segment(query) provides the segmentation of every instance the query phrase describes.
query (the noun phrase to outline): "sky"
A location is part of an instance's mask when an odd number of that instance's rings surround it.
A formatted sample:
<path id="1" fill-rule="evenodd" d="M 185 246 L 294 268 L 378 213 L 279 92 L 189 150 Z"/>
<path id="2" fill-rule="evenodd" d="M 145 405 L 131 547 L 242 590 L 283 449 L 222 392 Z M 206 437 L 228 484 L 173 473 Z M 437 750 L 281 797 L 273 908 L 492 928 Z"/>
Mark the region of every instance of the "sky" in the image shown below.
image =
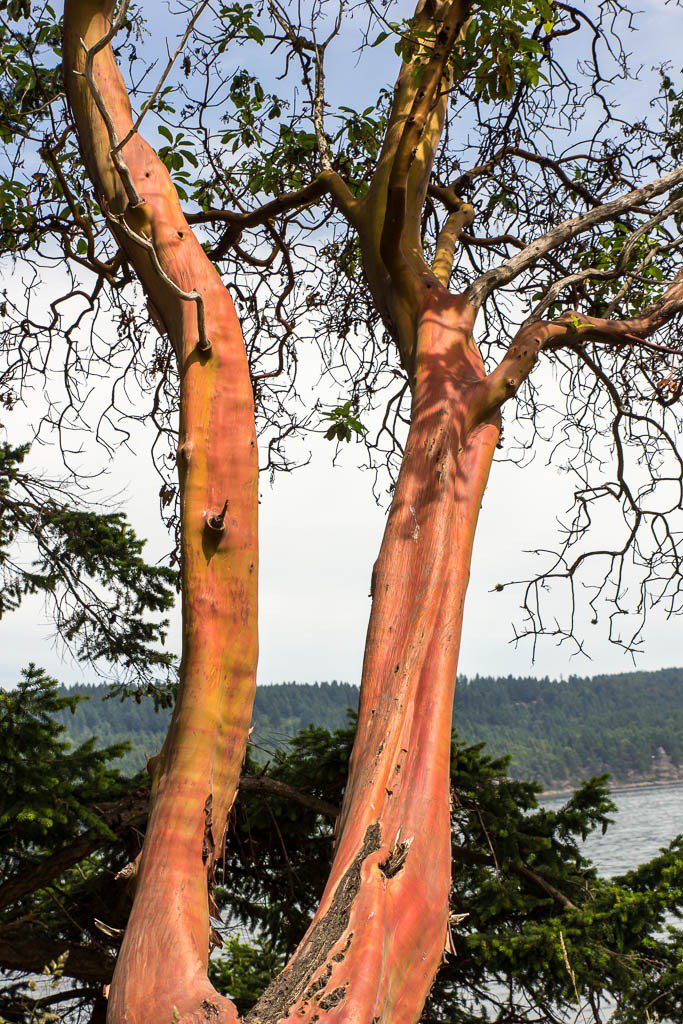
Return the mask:
<path id="1" fill-rule="evenodd" d="M 261 481 L 260 528 L 260 682 L 341 680 L 359 683 L 369 608 L 370 575 L 380 542 L 387 509 L 374 502 L 371 474 L 361 468 L 361 446 L 348 445 L 336 465 L 332 464 L 333 446 L 321 439 L 313 439 L 311 464 L 291 474 Z M 581 625 L 590 657 L 570 657 L 571 652 L 548 641 L 539 646 L 534 661 L 529 645 L 514 646 L 512 622 L 519 621 L 518 592 L 495 592 L 495 585 L 529 571 L 528 549 L 552 538 L 556 513 L 569 503 L 569 480 L 546 466 L 542 453 L 523 473 L 504 463 L 495 464 L 481 513 L 465 616 L 460 671 L 467 675 L 533 674 L 558 677 L 628 670 L 634 666 L 621 650 L 609 644 L 601 627 L 592 627 L 586 617 Z M 92 671 L 73 664 L 56 644 L 40 601 L 32 598 L 18 611 L 0 622 L 0 685 L 13 686 L 22 667 L 32 660 L 66 683 L 94 679 Z M 141 427 L 129 449 L 120 449 L 110 464 L 105 490 L 117 495 L 139 533 L 148 538 L 148 559 L 159 559 L 169 550 L 169 539 L 158 519 L 158 480 L 150 470 L 147 439 Z M 683 20 L 665 0 L 647 0 L 641 4 L 647 29 L 639 35 L 639 58 L 648 68 L 662 59 L 660 43 L 663 31 L 668 53 L 683 53 Z M 636 667 L 650 669 L 682 664 L 679 621 L 653 617 Z M 43 447 L 39 464 L 48 472 L 58 471 L 57 454 Z M 179 639 L 178 613 L 174 612 L 168 644 L 177 652 Z M 624 111 L 637 102 L 634 96 L 624 95 Z M 332 73 L 343 77 L 348 70 L 338 65 Z"/>
<path id="2" fill-rule="evenodd" d="M 260 510 L 260 682 L 340 680 L 359 683 L 370 603 L 369 590 L 371 573 L 382 536 L 386 511 L 374 501 L 371 475 L 360 468 L 361 448 L 350 444 L 334 466 L 332 460 L 333 445 L 314 438 L 311 464 L 288 475 L 280 474 L 272 485 L 262 476 Z M 571 657 L 568 649 L 556 647 L 551 640 L 542 643 L 533 661 L 530 647 L 513 645 L 513 623 L 520 621 L 518 594 L 513 591 L 496 592 L 496 584 L 529 572 L 533 557 L 525 553 L 552 540 L 555 514 L 568 504 L 569 479 L 538 460 L 522 472 L 503 462 L 495 463 L 480 518 L 465 615 L 460 672 L 467 675 L 547 675 L 558 677 L 630 670 L 634 663 L 606 640 L 602 626 L 592 627 L 585 615 L 580 625 L 591 658 Z M 0 683 L 12 686 L 26 662 L 33 660 L 65 683 L 95 680 L 92 671 L 63 659 L 39 600 L 34 598 L 0 624 Z M 157 514 L 159 479 L 151 472 L 143 434 L 114 457 L 104 486 L 109 493 L 116 494 L 138 532 L 148 538 L 147 556 L 151 562 L 164 556 L 171 546 Z M 644 652 L 636 667 L 652 669 L 680 664 L 680 622 L 651 619 Z M 173 614 L 169 639 L 173 651 L 179 646 L 179 615 Z"/>

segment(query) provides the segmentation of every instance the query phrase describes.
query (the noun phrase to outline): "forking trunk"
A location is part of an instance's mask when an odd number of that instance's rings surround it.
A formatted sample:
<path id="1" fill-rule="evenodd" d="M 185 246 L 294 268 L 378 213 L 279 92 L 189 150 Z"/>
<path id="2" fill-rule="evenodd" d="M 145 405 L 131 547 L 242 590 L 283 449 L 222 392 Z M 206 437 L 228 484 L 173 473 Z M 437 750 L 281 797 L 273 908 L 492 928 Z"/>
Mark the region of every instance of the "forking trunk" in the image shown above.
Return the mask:
<path id="1" fill-rule="evenodd" d="M 417 244 L 407 262 L 400 256 L 400 243 L 382 245 L 372 216 L 368 249 L 375 261 L 388 253 L 392 266 L 368 277 L 375 290 L 392 295 L 384 304 L 397 331 L 414 330 L 400 350 L 413 382 L 413 412 L 405 455 L 374 576 L 374 594 L 363 675 L 359 725 L 331 875 L 315 919 L 292 961 L 251 1012 L 252 1021 L 340 1019 L 360 1024 L 415 1024 L 445 948 L 450 880 L 449 767 L 452 700 L 474 529 L 498 434 L 497 418 L 482 419 L 484 368 L 472 339 L 473 313 L 464 300 L 451 297 L 433 276 L 424 284 Z M 123 153 L 142 204 L 132 203 L 112 165 L 112 144 L 86 81 L 72 73 L 83 69 L 82 38 L 90 48 L 106 36 L 113 0 L 67 0 L 65 16 L 67 87 L 85 161 L 118 241 L 141 279 L 178 354 L 181 379 L 180 463 L 183 567 L 183 653 L 180 694 L 169 736 L 156 766 L 152 809 L 139 870 L 135 901 L 110 992 L 108 1024 L 223 1024 L 236 1018 L 235 1006 L 215 993 L 207 979 L 210 923 L 209 892 L 213 863 L 237 786 L 251 714 L 256 657 L 256 553 L 257 472 L 252 395 L 246 358 L 232 302 L 186 222 L 165 168 L 136 132 L 130 135 Z M 96 79 L 120 138 L 128 137 L 132 122 L 124 85 L 108 45 L 94 58 Z M 210 352 L 200 344 L 198 311 L 168 285 L 203 295 Z M 162 275 L 140 239 L 153 245 Z"/>

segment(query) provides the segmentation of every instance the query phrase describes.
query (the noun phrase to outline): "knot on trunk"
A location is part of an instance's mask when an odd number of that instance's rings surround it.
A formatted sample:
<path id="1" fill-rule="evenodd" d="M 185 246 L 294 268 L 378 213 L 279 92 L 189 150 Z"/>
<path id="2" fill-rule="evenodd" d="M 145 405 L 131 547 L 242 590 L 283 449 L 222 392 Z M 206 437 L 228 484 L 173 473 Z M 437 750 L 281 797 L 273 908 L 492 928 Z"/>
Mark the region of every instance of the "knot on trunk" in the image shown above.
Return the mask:
<path id="1" fill-rule="evenodd" d="M 402 868 L 408 856 L 409 849 L 415 837 L 411 836 L 402 842 L 400 838 L 401 830 L 399 827 L 394 843 L 386 860 L 379 864 L 380 871 L 388 878 L 394 877 Z"/>
<path id="2" fill-rule="evenodd" d="M 228 499 L 226 499 L 222 508 L 218 514 L 212 516 L 207 519 L 207 527 L 211 530 L 218 533 L 223 532 L 225 528 L 225 519 L 229 503 Z"/>

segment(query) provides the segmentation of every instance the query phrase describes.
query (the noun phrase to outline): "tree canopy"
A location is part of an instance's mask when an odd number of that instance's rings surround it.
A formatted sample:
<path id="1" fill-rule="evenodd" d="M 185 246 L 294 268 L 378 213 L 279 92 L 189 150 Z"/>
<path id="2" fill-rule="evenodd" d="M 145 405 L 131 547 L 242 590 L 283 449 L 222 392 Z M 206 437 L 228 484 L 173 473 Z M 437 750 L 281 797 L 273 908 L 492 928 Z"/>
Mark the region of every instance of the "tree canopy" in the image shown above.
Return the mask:
<path id="1" fill-rule="evenodd" d="M 627 4 L 612 1 L 583 8 L 564 3 L 488 0 L 470 11 L 459 42 L 448 53 L 449 96 L 429 158 L 429 177 L 413 196 L 417 257 L 482 308 L 476 339 L 489 370 L 504 357 L 520 328 L 542 334 L 540 373 L 519 367 L 500 457 L 525 465 L 537 446 L 574 479 L 574 506 L 562 519 L 555 550 L 539 552 L 532 575 L 522 582 L 519 637 L 574 638 L 576 614 L 605 622 L 612 640 L 637 651 L 644 617 L 653 603 L 676 612 L 681 464 L 676 445 L 680 367 L 676 298 L 658 302 L 678 273 L 682 112 L 679 81 L 664 46 L 660 69 L 645 73 L 632 50 L 645 23 Z M 434 33 L 429 4 L 410 16 L 396 5 L 314 3 L 292 9 L 275 1 L 266 5 L 181 4 L 167 25 L 179 43 L 173 61 L 160 51 L 142 5 L 126 10 L 116 41 L 116 54 L 130 74 L 133 101 L 173 179 L 190 223 L 235 296 L 248 352 L 265 470 L 272 473 L 306 460 L 305 433 L 319 431 L 337 445 L 356 439 L 365 445 L 383 488 L 395 475 L 403 448 L 410 395 L 410 344 L 381 296 L 370 256 L 370 209 L 386 181 L 392 103 L 426 68 Z M 126 418 L 146 416 L 153 426 L 162 511 L 177 526 L 174 413 L 178 379 L 168 348 L 149 325 L 161 323 L 154 311 L 137 300 L 128 262 L 109 237 L 107 217 L 86 179 L 63 97 L 60 16 L 51 4 L 8 3 L 2 16 L 2 250 L 15 269 L 3 306 L 4 405 L 35 399 L 35 377 L 50 381 L 37 431 L 60 440 L 69 468 L 78 473 L 72 439 L 92 427 L 107 453 L 127 440 Z M 561 594 L 546 619 L 543 601 L 553 588 Z M 390 68 L 396 59 L 405 61 L 395 89 Z M 624 92 L 637 116 L 627 117 L 618 100 Z"/>

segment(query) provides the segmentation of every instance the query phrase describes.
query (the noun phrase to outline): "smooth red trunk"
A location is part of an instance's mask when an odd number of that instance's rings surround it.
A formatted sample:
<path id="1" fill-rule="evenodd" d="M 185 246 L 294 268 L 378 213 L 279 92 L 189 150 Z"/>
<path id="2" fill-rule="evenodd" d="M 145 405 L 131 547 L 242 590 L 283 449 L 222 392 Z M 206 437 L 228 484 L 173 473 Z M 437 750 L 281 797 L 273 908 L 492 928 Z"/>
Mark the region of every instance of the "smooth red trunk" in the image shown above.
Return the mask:
<path id="1" fill-rule="evenodd" d="M 175 294 L 142 246 L 113 220 L 112 229 L 141 280 L 177 354 L 181 380 L 178 459 L 180 484 L 182 604 L 182 656 L 179 694 L 170 731 L 155 767 L 151 811 L 137 875 L 134 903 L 112 981 L 107 1019 L 110 1024 L 163 1024 L 234 1020 L 234 1004 L 218 995 L 207 980 L 210 926 L 209 893 L 215 856 L 221 850 L 228 814 L 237 791 L 252 710 L 257 656 L 257 539 L 258 471 L 252 388 L 240 326 L 230 296 L 185 220 L 168 173 L 152 149 L 135 133 L 122 151 L 143 204 L 131 208 L 111 159 L 111 143 L 86 81 L 73 73 L 85 65 L 81 39 L 90 47 L 105 35 L 112 12 L 113 0 L 66 0 L 64 42 L 67 95 L 77 124 L 82 153 L 104 210 L 124 217 L 130 230 L 152 241 L 164 275 L 185 292 L 195 289 L 203 298 L 210 351 L 200 351 L 196 304 Z M 95 76 L 120 139 L 126 137 L 132 123 L 129 99 L 109 46 L 95 57 Z"/>
<path id="2" fill-rule="evenodd" d="M 449 913 L 450 863 L 449 773 L 452 708 L 464 604 L 477 517 L 499 433 L 497 422 L 477 423 L 484 367 L 471 337 L 472 317 L 464 303 L 440 291 L 432 294 L 419 319 L 416 369 L 411 427 L 379 557 L 373 573 L 373 600 L 364 662 L 358 728 L 339 828 L 339 840 L 329 882 L 314 921 L 290 964 L 253 1009 L 250 1019 L 275 1024 L 277 1020 L 407 1024 L 417 1022 L 444 951 Z"/>
<path id="3" fill-rule="evenodd" d="M 183 651 L 180 678 L 180 690 L 170 731 L 155 769 L 153 799 L 137 881 L 135 900 L 113 978 L 108 1021 L 117 1024 L 142 1024 L 177 1019 L 186 1022 L 237 1018 L 232 1004 L 218 997 L 206 978 L 209 950 L 209 889 L 215 856 L 220 854 L 229 811 L 237 791 L 251 716 L 256 670 L 257 473 L 253 410 L 243 345 L 231 303 L 207 304 L 207 323 L 213 346 L 210 362 L 190 351 L 183 366 L 179 456 L 181 486 Z M 228 499 L 224 531 L 210 530 L 206 519 L 219 512 Z"/>

